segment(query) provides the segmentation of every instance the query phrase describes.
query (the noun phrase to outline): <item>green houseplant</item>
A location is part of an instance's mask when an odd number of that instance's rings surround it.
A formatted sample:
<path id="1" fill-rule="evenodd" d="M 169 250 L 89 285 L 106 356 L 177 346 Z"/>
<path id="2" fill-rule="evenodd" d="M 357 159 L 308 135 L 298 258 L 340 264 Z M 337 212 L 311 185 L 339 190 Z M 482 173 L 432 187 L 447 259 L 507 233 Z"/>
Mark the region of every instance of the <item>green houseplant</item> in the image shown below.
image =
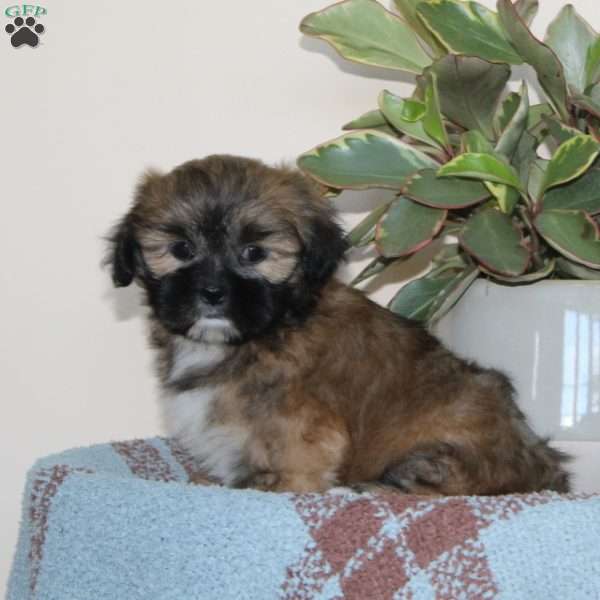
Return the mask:
<path id="1" fill-rule="evenodd" d="M 498 0 L 496 13 L 476 2 L 457 0 L 395 0 L 396 14 L 374 0 L 346 0 L 304 17 L 300 30 L 330 42 L 342 56 L 352 61 L 408 72 L 416 75 L 414 94 L 404 99 L 385 89 L 378 97 L 378 107 L 344 126 L 346 133 L 303 154 L 298 161 L 299 167 L 334 193 L 344 189 L 387 188 L 397 191 L 395 200 L 381 204 L 347 235 L 353 246 L 374 246 L 378 255 L 354 281 L 358 282 L 377 276 L 392 264 L 411 257 L 437 240 L 454 240 L 441 246 L 426 275 L 405 285 L 389 303 L 392 311 L 432 325 L 455 303 L 475 279 L 482 276 L 506 284 L 529 283 L 548 278 L 600 279 L 600 159 L 600 36 L 567 4 L 549 26 L 543 43 L 528 28 L 537 12 L 538 0 Z M 508 85 L 513 66 L 529 64 L 544 95 L 543 102 L 533 104 L 525 81 L 513 92 Z"/>

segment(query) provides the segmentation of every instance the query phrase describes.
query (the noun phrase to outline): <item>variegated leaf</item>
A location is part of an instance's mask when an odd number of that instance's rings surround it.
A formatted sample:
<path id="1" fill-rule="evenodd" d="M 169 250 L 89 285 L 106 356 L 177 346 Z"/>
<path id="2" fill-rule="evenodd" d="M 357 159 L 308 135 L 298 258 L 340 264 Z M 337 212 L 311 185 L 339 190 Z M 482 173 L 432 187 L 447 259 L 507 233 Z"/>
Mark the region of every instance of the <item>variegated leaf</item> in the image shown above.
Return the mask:
<path id="1" fill-rule="evenodd" d="M 387 125 L 387 122 L 384 116 L 380 110 L 372 110 L 362 115 L 346 124 L 341 128 L 344 130 L 367 129 L 383 127 Z"/>
<path id="2" fill-rule="evenodd" d="M 578 130 L 569 126 L 553 116 L 543 115 L 542 119 L 552 138 L 559 144 L 561 144 L 582 133 Z"/>
<path id="3" fill-rule="evenodd" d="M 343 57 L 356 62 L 420 74 L 432 61 L 420 45 L 415 34 L 409 25 L 374 0 L 345 0 L 317 12 L 312 13 L 305 17 L 300 26 L 301 31 L 308 35 L 321 38 L 330 43 Z"/>
<path id="4" fill-rule="evenodd" d="M 472 130 L 464 133 L 461 137 L 461 153 L 471 153 L 494 154 L 494 147 L 480 131 L 476 130 Z"/>
<path id="5" fill-rule="evenodd" d="M 500 282 L 512 284 L 523 283 L 523 284 L 532 283 L 539 281 L 548 277 L 554 272 L 556 265 L 556 261 L 553 259 L 549 259 L 541 269 L 532 273 L 527 273 L 522 275 L 510 277 L 497 274 L 482 267 L 480 267 L 482 272 L 483 273 Z"/>
<path id="6" fill-rule="evenodd" d="M 408 99 L 403 99 L 384 89 L 380 94 L 378 100 L 381 112 L 387 120 L 395 129 L 412 138 L 431 145 L 439 146 L 435 140 L 431 138 L 426 131 L 422 120 L 425 113 L 425 105 L 419 101 Z"/>
<path id="7" fill-rule="evenodd" d="M 435 56 L 439 57 L 445 54 L 446 50 L 427 27 L 423 23 L 417 13 L 417 7 L 423 0 L 394 0 L 396 7 L 404 19 L 424 42 L 425 42 Z"/>
<path id="8" fill-rule="evenodd" d="M 530 258 L 530 252 L 524 247 L 522 236 L 513 224 L 510 217 L 493 208 L 487 208 L 473 215 L 466 224 L 460 237 L 462 247 L 487 269 L 501 275 L 512 276 L 518 276 L 524 273 L 528 266 Z"/>
<path id="9" fill-rule="evenodd" d="M 508 124 L 518 108 L 521 102 L 521 98 L 519 94 L 515 92 L 510 92 L 498 107 L 497 113 L 494 117 L 494 125 L 498 137 Z"/>
<path id="10" fill-rule="evenodd" d="M 431 207 L 448 209 L 461 208 L 474 205 L 482 202 L 489 197 L 489 193 L 481 182 L 449 177 L 439 178 L 434 169 L 427 169 L 419 172 L 410 177 L 402 191 L 404 195 L 420 203 Z"/>
<path id="11" fill-rule="evenodd" d="M 448 213 L 444 210 L 427 207 L 402 196 L 393 201 L 386 215 L 379 223 L 376 233 L 376 246 L 380 254 L 386 258 L 406 256 L 412 254 L 429 244 L 441 229 Z"/>
<path id="12" fill-rule="evenodd" d="M 553 156 L 548 164 L 542 186 L 542 192 L 557 185 L 563 184 L 580 176 L 587 170 L 597 157 L 600 151 L 600 144 L 594 140 L 591 136 L 583 135 L 578 135 L 561 144 L 556 152 Z"/>
<path id="13" fill-rule="evenodd" d="M 549 209 L 562 209 L 583 210 L 591 214 L 600 214 L 600 165 L 597 160 L 596 163 L 591 167 L 580 177 L 564 185 L 558 186 L 548 190 L 543 199 L 543 204 L 544 210 Z"/>
<path id="14" fill-rule="evenodd" d="M 529 102 L 526 84 L 522 81 L 519 97 L 519 103 L 515 111 L 507 124 L 504 128 L 496 145 L 495 150 L 500 153 L 511 159 L 527 126 L 529 111 Z"/>
<path id="15" fill-rule="evenodd" d="M 439 320 L 445 316 L 464 294 L 470 286 L 480 275 L 480 270 L 478 266 L 470 265 L 457 274 L 452 286 L 437 300 L 429 317 L 428 322 L 429 327 L 434 326 Z"/>
<path id="16" fill-rule="evenodd" d="M 391 264 L 396 261 L 379 256 L 377 256 L 351 281 L 351 285 L 355 286 L 383 272 Z"/>
<path id="17" fill-rule="evenodd" d="M 565 258 L 561 257 L 556 260 L 556 269 L 568 278 L 572 278 L 586 280 L 600 280 L 600 269 L 591 269 L 583 266 L 583 265 L 575 263 Z"/>
<path id="18" fill-rule="evenodd" d="M 572 103 L 578 107 L 588 112 L 600 120 L 600 101 L 587 95 L 583 94 L 572 94 L 571 99 Z"/>
<path id="19" fill-rule="evenodd" d="M 429 274 L 405 284 L 392 299 L 388 306 L 391 311 L 405 318 L 426 323 L 436 307 L 456 284 L 462 271 L 448 271 L 439 275 Z"/>
<path id="20" fill-rule="evenodd" d="M 323 184 L 338 188 L 363 189 L 374 187 L 401 189 L 407 176 L 425 168 L 436 168 L 438 163 L 425 154 L 392 136 L 373 130 L 363 130 L 349 133 L 318 146 L 300 156 L 297 165 L 305 172 Z"/>
<path id="21" fill-rule="evenodd" d="M 495 139 L 493 121 L 496 108 L 510 75 L 510 67 L 505 64 L 495 64 L 476 57 L 448 55 L 435 62 L 430 69 L 437 77 L 437 83 L 442 113 L 449 120 L 468 130 L 479 130 L 489 140 Z M 424 87 L 423 78 L 418 78 L 420 86 Z"/>
<path id="22" fill-rule="evenodd" d="M 515 3 L 515 8 L 519 15 L 528 26 L 529 26 L 535 17 L 538 11 L 539 5 L 538 0 L 517 0 Z"/>
<path id="23" fill-rule="evenodd" d="M 596 83 L 597 83 L 600 78 L 600 36 L 598 36 L 593 45 L 589 48 L 587 57 L 586 58 L 586 89 Z"/>
<path id="24" fill-rule="evenodd" d="M 547 243 L 568 259 L 594 269 L 600 269 L 600 232 L 597 224 L 585 211 L 571 210 L 543 210 L 535 219 L 535 227 Z"/>
<path id="25" fill-rule="evenodd" d="M 498 15 L 477 2 L 460 0 L 437 0 L 433 2 L 422 2 L 416 9 L 427 26 L 450 52 L 457 55 L 477 56 L 487 61 L 514 64 L 519 64 L 523 62 L 521 58 L 515 51 L 507 39 L 499 22 Z"/>
<path id="26" fill-rule="evenodd" d="M 584 92 L 587 86 L 587 77 L 586 68 L 588 56 L 598 39 L 598 35 L 591 27 L 576 11 L 572 5 L 568 4 L 562 8 L 558 15 L 550 24 L 547 30 L 545 42 L 557 55 L 563 66 L 567 83 L 571 88 L 580 92 Z"/>
<path id="27" fill-rule="evenodd" d="M 425 76 L 427 84 L 425 91 L 425 113 L 423 117 L 423 126 L 427 134 L 439 144 L 443 148 L 449 148 L 449 144 L 448 135 L 442 117 L 438 92 L 437 81 L 437 77 L 433 71 L 428 71 Z"/>
<path id="28" fill-rule="evenodd" d="M 513 187 L 502 184 L 490 182 L 485 182 L 485 186 L 496 199 L 500 208 L 503 213 L 510 214 L 512 213 L 521 196 L 521 194 Z"/>
<path id="29" fill-rule="evenodd" d="M 570 117 L 568 106 L 568 93 L 563 68 L 555 53 L 546 45 L 535 38 L 517 11 L 511 0 L 498 0 L 498 10 L 500 21 L 508 35 L 511 44 L 522 58 L 526 62 L 533 67 L 536 72 L 540 84 L 548 96 L 554 107 L 564 121 L 569 121 Z"/>
<path id="30" fill-rule="evenodd" d="M 384 202 L 372 211 L 357 225 L 349 232 L 346 239 L 351 246 L 361 245 L 366 236 L 372 235 L 372 239 L 374 239 L 375 228 L 377 224 L 388 209 L 390 204 L 389 202 Z"/>
<path id="31" fill-rule="evenodd" d="M 493 155 L 478 153 L 466 153 L 456 157 L 451 161 L 447 163 L 438 170 L 438 176 L 450 176 L 463 177 L 499 183 L 511 186 L 521 190 L 522 188 L 518 174 L 514 168 Z"/>

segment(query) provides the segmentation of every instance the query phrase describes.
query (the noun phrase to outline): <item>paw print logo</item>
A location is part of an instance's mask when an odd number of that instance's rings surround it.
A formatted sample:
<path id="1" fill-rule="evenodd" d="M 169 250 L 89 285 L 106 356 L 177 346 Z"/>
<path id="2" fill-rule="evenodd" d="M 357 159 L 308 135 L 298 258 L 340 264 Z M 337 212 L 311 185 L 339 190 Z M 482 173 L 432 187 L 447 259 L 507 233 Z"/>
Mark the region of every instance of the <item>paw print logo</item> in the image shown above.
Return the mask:
<path id="1" fill-rule="evenodd" d="M 36 24 L 34 17 L 29 17 L 25 20 L 21 17 L 16 17 L 12 24 L 6 25 L 5 30 L 11 36 L 10 39 L 12 46 L 16 48 L 25 44 L 31 47 L 36 47 L 39 42 L 39 34 L 42 34 L 46 30 L 42 24 Z"/>

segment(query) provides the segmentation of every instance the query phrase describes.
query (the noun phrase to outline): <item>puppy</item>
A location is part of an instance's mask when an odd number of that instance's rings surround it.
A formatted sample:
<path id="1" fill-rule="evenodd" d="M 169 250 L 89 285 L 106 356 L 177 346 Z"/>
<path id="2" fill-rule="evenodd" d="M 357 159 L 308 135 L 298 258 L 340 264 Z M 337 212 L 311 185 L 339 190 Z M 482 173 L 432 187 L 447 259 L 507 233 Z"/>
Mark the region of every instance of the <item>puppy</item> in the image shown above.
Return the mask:
<path id="1" fill-rule="evenodd" d="M 111 235 L 109 257 L 115 286 L 126 286 L 136 281 L 145 291 L 150 310 L 151 340 L 157 351 L 163 393 L 162 404 L 167 431 L 195 457 L 198 469 L 231 486 L 290 492 L 320 492 L 335 486 L 388 485 L 410 494 L 459 495 L 529 492 L 546 488 L 564 492 L 569 488 L 563 455 L 533 433 L 514 400 L 513 388 L 505 376 L 455 357 L 419 325 L 394 315 L 332 277 L 347 247 L 330 205 L 320 197 L 312 183 L 295 170 L 269 167 L 258 161 L 232 156 L 211 156 L 185 163 L 166 175 L 148 171 L 138 185 L 133 206 Z"/>

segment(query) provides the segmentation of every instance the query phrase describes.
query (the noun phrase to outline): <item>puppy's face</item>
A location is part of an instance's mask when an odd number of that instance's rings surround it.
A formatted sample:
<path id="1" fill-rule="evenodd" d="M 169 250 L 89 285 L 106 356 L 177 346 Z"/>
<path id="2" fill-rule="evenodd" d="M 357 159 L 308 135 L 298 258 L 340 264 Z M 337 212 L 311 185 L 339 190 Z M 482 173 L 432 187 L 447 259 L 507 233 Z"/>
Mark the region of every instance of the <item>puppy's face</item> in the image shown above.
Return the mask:
<path id="1" fill-rule="evenodd" d="M 170 333 L 205 342 L 242 342 L 264 333 L 287 319 L 301 319 L 307 315 L 320 288 L 333 273 L 346 248 L 341 231 L 333 219 L 332 210 L 303 176 L 292 170 L 270 168 L 257 161 L 229 156 L 211 156 L 201 160 L 189 161 L 165 175 L 152 172 L 146 174 L 137 189 L 133 206 L 112 235 L 110 257 L 115 285 L 124 286 L 136 279 L 144 288 L 155 317 Z"/>

